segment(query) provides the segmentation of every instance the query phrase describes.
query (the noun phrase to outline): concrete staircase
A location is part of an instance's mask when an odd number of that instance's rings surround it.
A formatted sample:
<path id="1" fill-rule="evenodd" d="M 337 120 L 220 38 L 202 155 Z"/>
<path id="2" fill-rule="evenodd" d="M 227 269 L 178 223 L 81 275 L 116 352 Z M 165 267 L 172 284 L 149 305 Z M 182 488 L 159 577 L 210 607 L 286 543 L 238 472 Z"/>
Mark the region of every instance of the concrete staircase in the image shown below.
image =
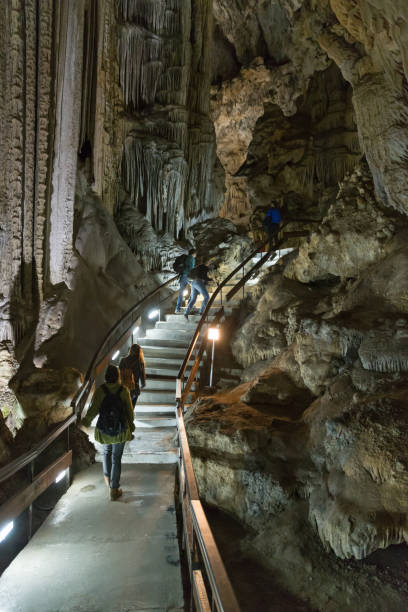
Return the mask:
<path id="1" fill-rule="evenodd" d="M 144 352 L 146 367 L 146 387 L 142 390 L 135 408 L 135 426 L 134 439 L 126 445 L 123 457 L 123 463 L 175 463 L 178 459 L 178 449 L 176 443 L 175 395 L 176 391 L 176 377 L 199 320 L 199 315 L 190 315 L 188 322 L 182 314 L 167 314 L 164 321 L 157 321 L 154 327 L 146 331 L 145 337 L 137 339 Z M 194 358 L 192 356 L 187 373 L 191 371 Z"/>

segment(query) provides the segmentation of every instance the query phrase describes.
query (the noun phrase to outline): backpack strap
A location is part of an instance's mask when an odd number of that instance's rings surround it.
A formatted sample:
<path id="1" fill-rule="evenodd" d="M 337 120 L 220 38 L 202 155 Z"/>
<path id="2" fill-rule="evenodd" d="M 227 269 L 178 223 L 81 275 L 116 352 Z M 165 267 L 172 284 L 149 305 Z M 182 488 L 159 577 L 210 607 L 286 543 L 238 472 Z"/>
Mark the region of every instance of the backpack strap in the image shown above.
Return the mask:
<path id="1" fill-rule="evenodd" d="M 122 386 L 119 386 L 119 389 L 115 392 L 115 396 L 116 395 L 120 396 L 120 394 L 123 388 Z"/>
<path id="2" fill-rule="evenodd" d="M 105 395 L 109 395 L 109 390 L 106 385 L 107 384 L 103 384 L 101 387 L 103 390 L 105 394 Z"/>

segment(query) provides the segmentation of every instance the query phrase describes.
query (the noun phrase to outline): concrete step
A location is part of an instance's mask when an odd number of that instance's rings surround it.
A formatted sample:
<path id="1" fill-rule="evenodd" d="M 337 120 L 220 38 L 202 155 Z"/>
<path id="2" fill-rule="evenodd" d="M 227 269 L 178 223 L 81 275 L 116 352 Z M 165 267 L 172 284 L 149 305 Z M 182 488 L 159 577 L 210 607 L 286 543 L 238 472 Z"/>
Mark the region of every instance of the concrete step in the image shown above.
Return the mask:
<path id="1" fill-rule="evenodd" d="M 141 403 L 137 403 L 135 409 L 135 418 L 141 418 L 147 415 L 160 415 L 174 415 L 176 405 L 175 401 L 169 403 L 157 404 Z"/>
<path id="2" fill-rule="evenodd" d="M 184 329 L 180 328 L 174 329 L 169 328 L 167 329 L 162 327 L 157 329 L 155 328 L 147 330 L 146 335 L 147 338 L 154 338 L 163 340 L 163 344 L 167 344 L 167 340 L 171 341 L 176 339 L 178 341 L 183 340 L 189 344 L 194 334 L 194 330 L 188 329 Z"/>
<path id="3" fill-rule="evenodd" d="M 139 397 L 140 401 L 144 404 L 149 403 L 165 404 L 170 403 L 175 401 L 175 396 L 176 390 L 174 386 L 173 391 L 159 390 L 152 390 L 148 391 L 144 390 L 141 393 Z"/>
<path id="4" fill-rule="evenodd" d="M 164 463 L 173 463 L 178 456 L 178 449 L 174 447 L 175 441 L 176 429 L 173 425 L 172 427 L 142 428 L 135 430 L 133 440 L 126 444 L 122 459 L 123 463 L 137 463 L 141 462 Z"/>
<path id="5" fill-rule="evenodd" d="M 163 427 L 176 427 L 176 420 L 175 416 L 171 417 L 172 416 L 158 416 L 154 414 L 152 415 L 146 414 L 146 416 L 141 416 L 134 420 L 135 425 L 137 429 L 142 428 L 147 428 L 147 429 Z"/>
<path id="6" fill-rule="evenodd" d="M 197 326 L 198 321 L 194 321 L 190 320 L 192 316 L 189 316 L 189 320 L 186 320 L 184 316 L 176 315 L 166 315 L 169 316 L 174 316 L 175 318 L 173 319 L 162 321 L 156 323 L 156 329 L 164 329 L 168 330 L 170 329 L 175 330 L 180 329 L 185 331 L 189 331 L 193 334 Z"/>
<path id="7" fill-rule="evenodd" d="M 180 365 L 183 361 L 188 347 L 180 347 L 160 346 L 144 345 L 140 343 L 143 349 L 143 352 L 146 359 L 146 367 L 150 362 L 149 358 L 159 358 L 160 362 L 165 358 L 169 357 L 171 359 L 177 358 Z M 195 356 L 191 359 L 194 360 Z"/>
<path id="8" fill-rule="evenodd" d="M 134 452 L 128 452 L 123 454 L 122 463 L 125 464 L 174 464 L 178 463 L 179 454 L 177 449 L 172 449 L 167 451 L 158 451 L 144 452 L 140 451 Z M 96 460 L 99 460 L 96 455 Z"/>
<path id="9" fill-rule="evenodd" d="M 190 314 L 188 319 L 187 321 L 183 315 L 184 314 L 167 314 L 166 317 L 166 322 L 179 322 L 183 324 L 190 325 L 195 329 L 195 328 L 201 317 L 198 315 L 194 314 Z"/>
<path id="10" fill-rule="evenodd" d="M 154 347 L 165 348 L 167 349 L 172 348 L 187 349 L 190 342 L 190 338 L 170 339 L 163 340 L 159 338 L 154 338 L 147 337 L 139 339 L 139 343 L 143 350 L 148 347 Z"/>
<path id="11" fill-rule="evenodd" d="M 169 365 L 167 368 L 165 362 L 159 367 L 146 368 L 147 384 L 149 381 L 149 376 L 166 376 L 176 378 L 182 363 L 181 360 L 177 362 L 177 367 Z M 186 370 L 186 375 L 188 376 L 191 370 L 191 364 Z"/>
<path id="12" fill-rule="evenodd" d="M 167 390 L 170 392 L 174 390 L 176 386 L 176 382 L 175 378 L 167 379 L 158 379 L 160 378 L 155 379 L 151 378 L 151 379 L 147 378 L 146 382 L 146 386 L 142 391 L 145 392 L 152 390 Z"/>
<path id="13" fill-rule="evenodd" d="M 148 363 L 146 359 L 146 373 L 149 368 L 154 369 L 175 369 L 179 369 L 183 361 L 184 360 L 177 357 L 168 356 L 164 355 L 163 357 L 159 356 L 153 356 L 149 358 Z M 191 367 L 194 360 L 192 356 L 189 366 Z"/>

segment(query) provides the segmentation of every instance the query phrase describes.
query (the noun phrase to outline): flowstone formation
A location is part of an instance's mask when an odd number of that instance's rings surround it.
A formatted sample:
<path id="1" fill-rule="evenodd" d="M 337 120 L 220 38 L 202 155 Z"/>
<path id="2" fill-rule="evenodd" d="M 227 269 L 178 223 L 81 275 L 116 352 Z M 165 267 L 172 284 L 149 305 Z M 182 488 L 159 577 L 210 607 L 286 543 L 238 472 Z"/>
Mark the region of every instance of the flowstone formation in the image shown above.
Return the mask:
<path id="1" fill-rule="evenodd" d="M 266 205 L 265 197 L 280 197 L 286 205 L 287 186 L 273 181 L 273 192 L 269 194 L 247 185 L 252 179 L 251 158 L 247 159 L 248 147 L 260 128 L 261 148 L 254 158 L 272 159 L 272 168 L 263 168 L 263 176 L 274 175 L 278 164 L 280 172 L 286 167 L 286 184 L 294 178 L 295 190 L 299 194 L 297 165 L 302 157 L 309 167 L 306 183 L 316 192 L 312 199 L 317 200 L 322 187 L 334 186 L 351 167 L 359 150 L 366 156 L 374 181 L 377 195 L 383 203 L 400 211 L 407 211 L 405 199 L 407 175 L 405 162 L 407 141 L 407 7 L 403 1 L 378 3 L 373 0 L 318 0 L 312 3 L 304 1 L 250 2 L 243 6 L 234 0 L 217 0 L 214 4 L 215 33 L 214 45 L 224 44 L 224 64 L 220 59 L 214 67 L 211 110 L 216 129 L 218 154 L 227 174 L 227 191 L 221 214 L 245 225 L 254 207 Z M 294 123 L 304 100 L 308 100 L 310 87 L 315 87 L 320 78 L 322 87 L 310 106 L 313 116 L 303 122 L 302 144 L 298 140 L 288 152 L 280 146 L 281 135 Z M 329 58 L 341 73 L 344 80 L 340 87 L 322 74 L 328 69 L 333 73 Z M 349 110 L 340 123 L 338 102 L 345 93 Z M 273 104 L 275 115 L 274 125 L 262 126 Z M 324 167 L 327 156 L 327 166 L 336 182 L 328 181 Z M 333 148 L 344 147 L 344 156 L 333 155 Z M 326 146 L 321 149 L 316 137 L 322 136 Z M 326 184 L 318 185 L 324 175 Z M 323 164 L 319 173 L 319 158 Z"/>
<path id="2" fill-rule="evenodd" d="M 199 221 L 215 216 L 222 202 L 223 174 L 215 155 L 215 134 L 209 115 L 212 16 L 211 1 L 151 0 L 82 0 L 62 3 L 7 0 L 0 5 L 1 130 L 2 134 L 0 189 L 2 216 L 0 235 L 2 292 L 0 308 L 1 410 L 11 434 L 28 429 L 27 439 L 42 435 L 49 425 L 64 418 L 70 412 L 70 401 L 96 348 L 113 323 L 163 279 L 153 273 L 171 269 L 171 260 L 181 251 L 177 240 L 191 238 L 190 227 Z M 0 444 L 1 461 L 6 460 L 12 446 L 7 432 L 4 447 Z"/>
<path id="3" fill-rule="evenodd" d="M 192 225 L 217 213 L 220 205 L 220 195 L 212 177 L 215 161 L 215 145 L 214 128 L 209 116 L 209 92 L 211 52 L 212 13 L 210 0 L 188 2 L 173 0 L 141 2 L 134 0 L 121 0 L 118 4 L 119 36 L 119 75 L 125 110 L 123 151 L 121 164 L 123 192 L 119 198 L 116 209 L 117 223 L 129 243 L 143 262 L 160 258 L 160 242 L 186 238 Z M 140 218 L 138 226 L 145 220 L 144 234 L 150 225 L 159 244 L 155 245 L 150 241 L 136 243 L 126 220 L 131 216 Z"/>
<path id="4" fill-rule="evenodd" d="M 406 398 L 408 388 L 407 243 L 408 222 L 403 216 L 379 203 L 368 167 L 364 162 L 341 182 L 337 195 L 318 228 L 295 250 L 263 276 L 256 298 L 247 306 L 247 316 L 242 315 L 231 344 L 234 357 L 244 368 L 241 386 L 197 401 L 189 417 L 187 427 L 201 494 L 206 500 L 240 519 L 254 534 L 248 547 L 270 567 L 283 586 L 319 609 L 352 609 L 358 592 L 362 609 L 403 610 L 408 596 L 405 589 L 381 576 L 373 586 L 367 566 L 353 562 L 353 581 L 349 581 L 349 564 L 338 559 L 363 559 L 379 548 L 408 541 L 407 521 L 408 511 L 408 446 Z"/>

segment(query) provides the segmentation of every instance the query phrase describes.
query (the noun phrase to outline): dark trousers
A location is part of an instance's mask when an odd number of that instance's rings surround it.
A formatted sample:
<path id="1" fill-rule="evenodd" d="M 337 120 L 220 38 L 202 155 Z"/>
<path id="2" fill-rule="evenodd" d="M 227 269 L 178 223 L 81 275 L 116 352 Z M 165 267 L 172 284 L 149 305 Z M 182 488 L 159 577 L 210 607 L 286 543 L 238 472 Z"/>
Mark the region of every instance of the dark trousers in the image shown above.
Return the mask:
<path id="1" fill-rule="evenodd" d="M 130 390 L 130 392 L 133 408 L 135 407 L 138 397 L 140 394 L 140 389 L 138 385 L 135 386 L 137 387 L 133 390 Z"/>
<path id="2" fill-rule="evenodd" d="M 268 234 L 269 242 L 269 251 L 271 251 L 275 249 L 278 243 L 278 239 L 279 229 L 280 225 L 276 223 L 271 223 L 266 229 Z"/>

